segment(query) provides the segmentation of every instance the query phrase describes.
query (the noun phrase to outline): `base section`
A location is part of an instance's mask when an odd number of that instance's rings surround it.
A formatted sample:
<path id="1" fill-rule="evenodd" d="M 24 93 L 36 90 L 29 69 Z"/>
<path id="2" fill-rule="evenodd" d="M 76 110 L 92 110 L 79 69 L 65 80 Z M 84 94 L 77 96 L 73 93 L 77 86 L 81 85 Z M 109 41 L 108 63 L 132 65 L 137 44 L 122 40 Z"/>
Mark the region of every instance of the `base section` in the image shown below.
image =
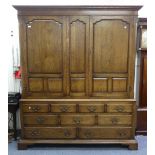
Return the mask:
<path id="1" fill-rule="evenodd" d="M 128 149 L 132 150 L 136 150 L 138 149 L 138 145 L 137 141 L 133 139 L 134 140 L 19 140 L 18 143 L 18 150 L 26 150 L 29 145 L 38 144 L 71 144 L 69 145 L 76 144 L 84 144 L 82 145 L 87 144 L 107 144 L 105 145 L 112 144 L 119 144 L 128 146 Z"/>

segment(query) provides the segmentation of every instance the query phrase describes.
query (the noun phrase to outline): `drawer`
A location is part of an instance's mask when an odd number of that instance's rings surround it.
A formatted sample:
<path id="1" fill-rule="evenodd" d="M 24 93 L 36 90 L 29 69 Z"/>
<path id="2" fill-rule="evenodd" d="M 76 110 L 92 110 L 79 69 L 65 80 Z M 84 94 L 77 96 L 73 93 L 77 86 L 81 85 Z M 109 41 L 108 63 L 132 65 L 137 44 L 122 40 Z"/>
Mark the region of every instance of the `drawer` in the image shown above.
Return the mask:
<path id="1" fill-rule="evenodd" d="M 43 124 L 48 125 L 54 125 L 58 124 L 58 117 L 55 115 L 24 115 L 24 117 L 23 121 L 25 125 L 45 125 Z"/>
<path id="2" fill-rule="evenodd" d="M 76 112 L 76 104 L 63 104 L 59 103 L 61 104 L 51 104 L 51 112 L 62 112 L 60 113 L 65 112 Z"/>
<path id="3" fill-rule="evenodd" d="M 127 102 L 128 103 L 108 103 L 107 106 L 107 112 L 115 112 L 120 113 L 129 112 L 133 112 L 133 104 L 131 104 Z"/>
<path id="4" fill-rule="evenodd" d="M 40 113 L 45 112 L 49 112 L 49 105 L 47 104 L 23 104 L 23 112 L 29 113 L 30 112 L 36 112 L 34 113 L 39 112 L 39 113 L 42 112 Z"/>
<path id="5" fill-rule="evenodd" d="M 79 129 L 79 137 L 82 139 L 104 139 L 102 138 L 107 139 L 128 139 L 132 137 L 132 128 L 128 127 L 121 128 L 119 127 L 112 128 L 108 127 L 82 127 L 80 128 Z"/>
<path id="6" fill-rule="evenodd" d="M 76 115 L 62 115 L 60 116 L 61 120 L 61 124 L 64 125 L 94 125 L 95 123 L 95 115 L 80 115 L 74 114 Z"/>
<path id="7" fill-rule="evenodd" d="M 24 138 L 31 139 L 68 139 L 75 138 L 76 136 L 76 128 L 71 127 L 67 128 L 69 127 L 41 127 L 43 128 L 39 127 L 28 127 L 24 128 Z"/>
<path id="8" fill-rule="evenodd" d="M 79 112 L 86 112 L 90 113 L 97 112 L 104 112 L 104 104 L 96 104 L 91 102 L 89 105 L 89 103 L 87 104 L 79 104 Z"/>
<path id="9" fill-rule="evenodd" d="M 111 115 L 113 114 L 109 115 L 103 115 L 105 114 L 101 115 L 98 115 L 98 124 L 101 125 L 131 125 L 132 123 L 132 116 L 130 115 Z"/>

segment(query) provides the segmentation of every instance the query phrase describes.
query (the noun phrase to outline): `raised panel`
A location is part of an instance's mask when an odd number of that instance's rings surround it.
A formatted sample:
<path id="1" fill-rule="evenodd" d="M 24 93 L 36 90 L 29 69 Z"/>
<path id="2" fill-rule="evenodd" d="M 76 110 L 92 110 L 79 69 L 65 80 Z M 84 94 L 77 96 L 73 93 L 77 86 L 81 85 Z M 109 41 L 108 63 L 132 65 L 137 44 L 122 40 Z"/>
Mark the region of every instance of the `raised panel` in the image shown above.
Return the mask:
<path id="1" fill-rule="evenodd" d="M 112 88 L 113 92 L 126 92 L 127 90 L 127 78 L 113 78 L 112 81 Z"/>
<path id="2" fill-rule="evenodd" d="M 43 85 L 43 79 L 41 78 L 29 78 L 29 91 L 34 92 L 39 92 L 44 90 Z"/>
<path id="3" fill-rule="evenodd" d="M 108 88 L 108 79 L 106 78 L 93 78 L 93 92 L 107 92 Z"/>
<path id="4" fill-rule="evenodd" d="M 85 78 L 71 78 L 71 92 L 85 92 Z"/>
<path id="5" fill-rule="evenodd" d="M 62 67 L 63 41 L 63 24 L 54 19 L 33 19 L 32 21 L 27 24 L 27 37 L 28 57 L 28 68 L 29 72 L 34 73 L 61 73 L 62 71 Z"/>
<path id="6" fill-rule="evenodd" d="M 86 51 L 86 23 L 78 19 L 73 21 L 70 24 L 70 72 L 73 73 L 81 73 L 85 72 L 85 67 Z"/>
<path id="7" fill-rule="evenodd" d="M 115 19 L 102 19 L 102 18 L 97 21 L 93 23 L 93 69 L 94 73 L 126 73 L 128 70 L 128 59 L 129 41 L 129 27 L 128 23 L 124 22 L 123 20 Z"/>
<path id="8" fill-rule="evenodd" d="M 49 78 L 48 81 L 48 89 L 50 92 L 57 93 L 62 92 L 63 84 L 62 78 Z"/>

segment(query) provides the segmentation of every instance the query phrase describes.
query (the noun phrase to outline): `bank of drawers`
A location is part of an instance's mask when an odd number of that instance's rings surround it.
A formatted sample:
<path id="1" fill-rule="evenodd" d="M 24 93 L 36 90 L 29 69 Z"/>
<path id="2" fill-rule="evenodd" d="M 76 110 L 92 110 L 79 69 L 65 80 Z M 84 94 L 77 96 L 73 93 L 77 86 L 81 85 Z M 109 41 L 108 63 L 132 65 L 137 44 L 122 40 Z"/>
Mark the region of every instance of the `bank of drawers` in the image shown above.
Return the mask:
<path id="1" fill-rule="evenodd" d="M 121 138 L 119 139 L 131 138 L 133 134 L 134 117 L 133 114 L 135 103 L 133 102 L 91 102 L 68 102 L 26 102 L 22 102 L 23 120 L 24 138 L 33 139 L 41 139 L 39 138 L 46 139 L 65 139 L 67 138 L 72 139 L 76 138 L 83 139 L 104 139 Z"/>
<path id="2" fill-rule="evenodd" d="M 59 125 L 63 126 L 68 125 L 91 125 L 89 126 L 98 125 L 102 126 L 109 125 L 132 125 L 132 116 L 129 114 L 124 115 L 118 114 L 95 114 L 97 115 L 91 114 L 68 114 L 54 115 L 48 114 L 50 115 L 45 115 L 31 114 L 29 115 L 25 114 L 24 116 L 24 120 L 23 120 L 25 125 L 34 125 L 32 124 L 39 125 L 46 125 L 50 126 Z"/>
<path id="3" fill-rule="evenodd" d="M 133 112 L 133 104 L 129 102 L 125 102 L 121 103 L 119 102 L 102 103 L 98 102 L 100 103 L 93 102 L 95 103 L 90 102 L 90 104 L 88 103 L 74 103 L 61 102 L 55 103 L 55 102 L 50 104 L 49 102 L 48 105 L 45 101 L 45 103 L 35 102 L 33 104 L 25 102 L 27 103 L 23 104 L 23 112 L 26 113 L 34 112 L 37 113 L 45 113 L 49 112 L 58 113 L 73 113 L 78 112 L 83 113 L 87 112 L 85 113 L 97 113 L 110 112 L 115 113 L 122 112 L 120 113 L 130 112 L 128 113 Z"/>

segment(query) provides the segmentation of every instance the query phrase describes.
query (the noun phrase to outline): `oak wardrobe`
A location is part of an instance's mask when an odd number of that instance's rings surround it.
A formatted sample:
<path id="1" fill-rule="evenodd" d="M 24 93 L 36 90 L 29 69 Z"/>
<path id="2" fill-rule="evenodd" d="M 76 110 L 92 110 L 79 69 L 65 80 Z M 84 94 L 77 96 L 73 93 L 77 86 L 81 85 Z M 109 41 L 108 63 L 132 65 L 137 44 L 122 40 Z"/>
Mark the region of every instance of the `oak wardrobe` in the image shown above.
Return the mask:
<path id="1" fill-rule="evenodd" d="M 18 143 L 18 149 L 26 149 L 28 145 L 44 143 L 47 144 L 119 144 L 126 145 L 131 149 L 137 149 L 138 145 L 135 139 L 136 111 L 136 102 L 134 98 L 134 80 L 135 64 L 136 42 L 137 17 L 140 6 L 14 6 L 18 11 L 20 39 L 21 62 L 22 72 L 22 98 L 20 101 L 22 135 L 21 139 Z"/>

